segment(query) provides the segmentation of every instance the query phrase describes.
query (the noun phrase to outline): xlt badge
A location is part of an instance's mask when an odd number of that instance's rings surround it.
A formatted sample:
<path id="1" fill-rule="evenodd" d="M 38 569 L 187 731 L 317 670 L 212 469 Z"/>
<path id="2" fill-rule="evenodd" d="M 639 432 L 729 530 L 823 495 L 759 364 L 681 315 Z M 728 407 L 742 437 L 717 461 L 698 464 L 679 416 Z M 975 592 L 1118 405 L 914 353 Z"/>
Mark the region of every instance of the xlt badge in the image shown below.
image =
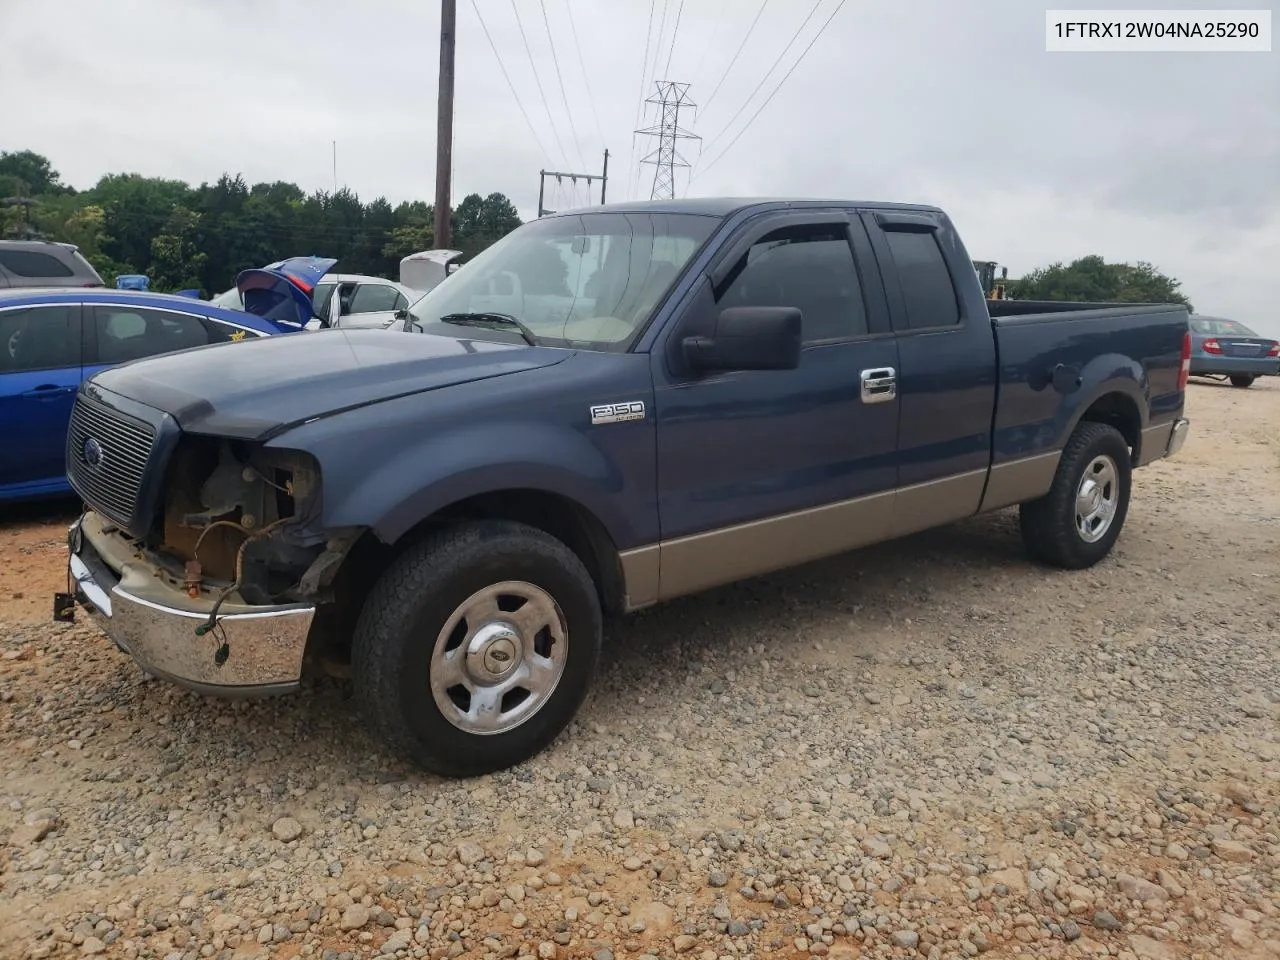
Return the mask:
<path id="1" fill-rule="evenodd" d="M 591 424 L 596 425 L 644 419 L 645 415 L 645 404 L 641 401 L 627 401 L 623 402 L 595 405 L 591 407 Z"/>

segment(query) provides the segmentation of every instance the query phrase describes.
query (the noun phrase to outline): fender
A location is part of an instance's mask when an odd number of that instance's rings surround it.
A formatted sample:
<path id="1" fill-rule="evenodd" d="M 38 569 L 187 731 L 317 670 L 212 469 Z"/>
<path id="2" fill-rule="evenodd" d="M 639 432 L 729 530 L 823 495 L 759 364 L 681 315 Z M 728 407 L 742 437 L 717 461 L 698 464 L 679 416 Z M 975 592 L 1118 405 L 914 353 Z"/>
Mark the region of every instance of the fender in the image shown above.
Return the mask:
<path id="1" fill-rule="evenodd" d="M 1090 360 L 1079 373 L 1081 384 L 1076 390 L 1065 395 L 1056 420 L 1062 425 L 1056 430 L 1055 449 L 1061 450 L 1088 410 L 1096 401 L 1110 394 L 1120 394 L 1131 400 L 1138 415 L 1137 431 L 1139 435 L 1148 426 L 1147 399 L 1148 386 L 1145 372 L 1139 362 L 1121 354 L 1107 353 Z"/>
<path id="2" fill-rule="evenodd" d="M 627 489 L 627 476 L 579 431 L 563 426 L 522 420 L 479 424 L 461 424 L 431 434 L 418 443 L 408 444 L 360 475 L 359 482 L 342 489 L 334 499 L 327 483 L 323 524 L 331 529 L 353 526 L 369 527 L 383 542 L 392 543 L 431 514 L 466 498 L 507 489 L 533 490 L 560 495 L 578 504 L 597 518 L 620 548 L 637 541 L 634 519 L 625 509 L 627 502 L 646 498 L 645 492 Z M 650 490 L 648 510 L 656 519 L 657 506 Z M 321 462 L 322 476 L 328 472 Z"/>

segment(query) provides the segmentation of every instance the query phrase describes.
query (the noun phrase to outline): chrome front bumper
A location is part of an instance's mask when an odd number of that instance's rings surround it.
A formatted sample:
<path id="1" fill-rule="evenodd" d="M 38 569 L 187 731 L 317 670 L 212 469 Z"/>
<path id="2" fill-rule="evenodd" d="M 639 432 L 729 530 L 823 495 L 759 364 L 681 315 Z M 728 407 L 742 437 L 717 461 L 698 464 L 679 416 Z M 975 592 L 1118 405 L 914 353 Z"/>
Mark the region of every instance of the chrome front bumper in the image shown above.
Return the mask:
<path id="1" fill-rule="evenodd" d="M 213 603 L 205 597 L 190 599 L 184 591 L 157 576 L 155 568 L 134 556 L 113 569 L 104 556 L 119 557 L 120 550 L 100 549 L 108 537 L 98 516 L 89 512 L 68 529 L 69 569 L 77 602 L 122 651 L 134 659 L 145 672 L 200 693 L 225 697 L 263 696 L 293 692 L 300 684 L 304 651 L 316 608 L 309 605 L 254 606 L 226 603 L 219 609 L 216 628 L 198 636 L 196 629 L 206 622 Z"/>

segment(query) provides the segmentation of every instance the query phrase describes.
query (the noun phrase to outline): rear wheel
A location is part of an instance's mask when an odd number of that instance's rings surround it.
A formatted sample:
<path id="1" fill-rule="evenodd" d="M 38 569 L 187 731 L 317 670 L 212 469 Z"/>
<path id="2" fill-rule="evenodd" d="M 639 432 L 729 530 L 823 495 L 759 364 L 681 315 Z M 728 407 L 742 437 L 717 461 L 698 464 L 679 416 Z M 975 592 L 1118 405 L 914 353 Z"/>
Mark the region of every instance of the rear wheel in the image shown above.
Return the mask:
<path id="1" fill-rule="evenodd" d="M 594 583 L 579 558 L 561 542 L 533 527 L 505 521 L 479 521 L 443 531 L 410 548 L 384 573 L 365 601 L 353 640 L 353 676 L 362 712 L 386 741 L 424 769 L 444 776 L 473 776 L 504 769 L 536 755 L 564 729 L 584 699 L 599 657 L 602 616 Z"/>
<path id="2" fill-rule="evenodd" d="M 1020 531 L 1024 545 L 1030 555 L 1041 562 L 1067 569 L 1081 569 L 1097 563 L 1111 551 L 1126 518 L 1131 485 L 1131 460 L 1129 448 L 1120 432 L 1107 424 L 1084 422 L 1077 427 L 1064 448 L 1050 492 L 1040 499 L 1022 504 L 1020 510 Z"/>
<path id="3" fill-rule="evenodd" d="M 1253 384 L 1255 377 L 1251 375 L 1230 375 L 1230 383 L 1235 387 L 1242 388 L 1248 388 Z"/>

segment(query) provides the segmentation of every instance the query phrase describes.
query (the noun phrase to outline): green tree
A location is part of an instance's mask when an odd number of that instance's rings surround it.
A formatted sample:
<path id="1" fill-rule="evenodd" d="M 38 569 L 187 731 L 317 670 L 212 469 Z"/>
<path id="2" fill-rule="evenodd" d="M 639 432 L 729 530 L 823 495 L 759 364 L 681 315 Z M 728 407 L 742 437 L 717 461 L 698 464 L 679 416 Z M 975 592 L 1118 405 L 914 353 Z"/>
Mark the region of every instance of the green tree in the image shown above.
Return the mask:
<path id="1" fill-rule="evenodd" d="M 175 207 L 164 227 L 151 241 L 151 263 L 147 271 L 151 279 L 152 290 L 170 291 L 202 287 L 201 280 L 206 254 L 199 250 L 198 242 L 200 218 L 198 214 L 181 207 Z"/>
<path id="2" fill-rule="evenodd" d="M 69 188 L 62 184 L 60 176 L 47 158 L 28 150 L 14 152 L 0 151 L 0 180 L 8 184 L 12 192 L 36 196 L 68 192 Z M 0 194 L 9 195 L 1 185 Z M 21 189 L 12 190 L 16 183 Z"/>
<path id="3" fill-rule="evenodd" d="M 482 198 L 479 194 L 470 194 L 463 199 L 451 214 L 451 224 L 455 237 L 455 246 L 469 256 L 473 256 L 521 224 L 516 208 L 504 194 L 494 193 Z"/>
<path id="4" fill-rule="evenodd" d="M 1059 262 L 1032 271 L 1025 276 L 1010 282 L 1009 291 L 1015 298 L 1026 300 L 1146 303 L 1180 303 L 1191 309 L 1191 303 L 1180 290 L 1181 282 L 1160 272 L 1151 263 L 1107 263 L 1102 256 L 1090 255 L 1077 259 L 1066 265 Z"/>
<path id="5" fill-rule="evenodd" d="M 229 288 L 240 270 L 294 256 L 314 254 L 336 258 L 338 271 L 397 277 L 399 261 L 407 254 L 434 247 L 434 209 L 428 202 L 412 201 L 393 206 L 382 196 L 366 204 L 351 190 L 307 194 L 295 184 L 281 181 L 249 185 L 241 175 L 229 173 L 196 187 L 180 181 L 128 173 L 106 174 L 89 190 L 78 192 L 65 185 L 48 158 L 26 151 L 0 152 L 0 236 L 40 236 L 76 244 L 110 285 L 119 273 L 146 273 L 155 289 L 199 288 L 208 295 Z M 521 223 L 513 203 L 502 193 L 468 195 L 451 211 L 455 247 L 473 256 Z M 561 287 L 562 266 L 548 262 L 547 287 Z"/>
<path id="6" fill-rule="evenodd" d="M 393 212 L 393 226 L 381 252 L 386 262 L 393 263 L 392 270 L 397 270 L 400 259 L 414 252 L 430 249 L 434 246 L 434 206 L 421 201 L 402 202 Z"/>

